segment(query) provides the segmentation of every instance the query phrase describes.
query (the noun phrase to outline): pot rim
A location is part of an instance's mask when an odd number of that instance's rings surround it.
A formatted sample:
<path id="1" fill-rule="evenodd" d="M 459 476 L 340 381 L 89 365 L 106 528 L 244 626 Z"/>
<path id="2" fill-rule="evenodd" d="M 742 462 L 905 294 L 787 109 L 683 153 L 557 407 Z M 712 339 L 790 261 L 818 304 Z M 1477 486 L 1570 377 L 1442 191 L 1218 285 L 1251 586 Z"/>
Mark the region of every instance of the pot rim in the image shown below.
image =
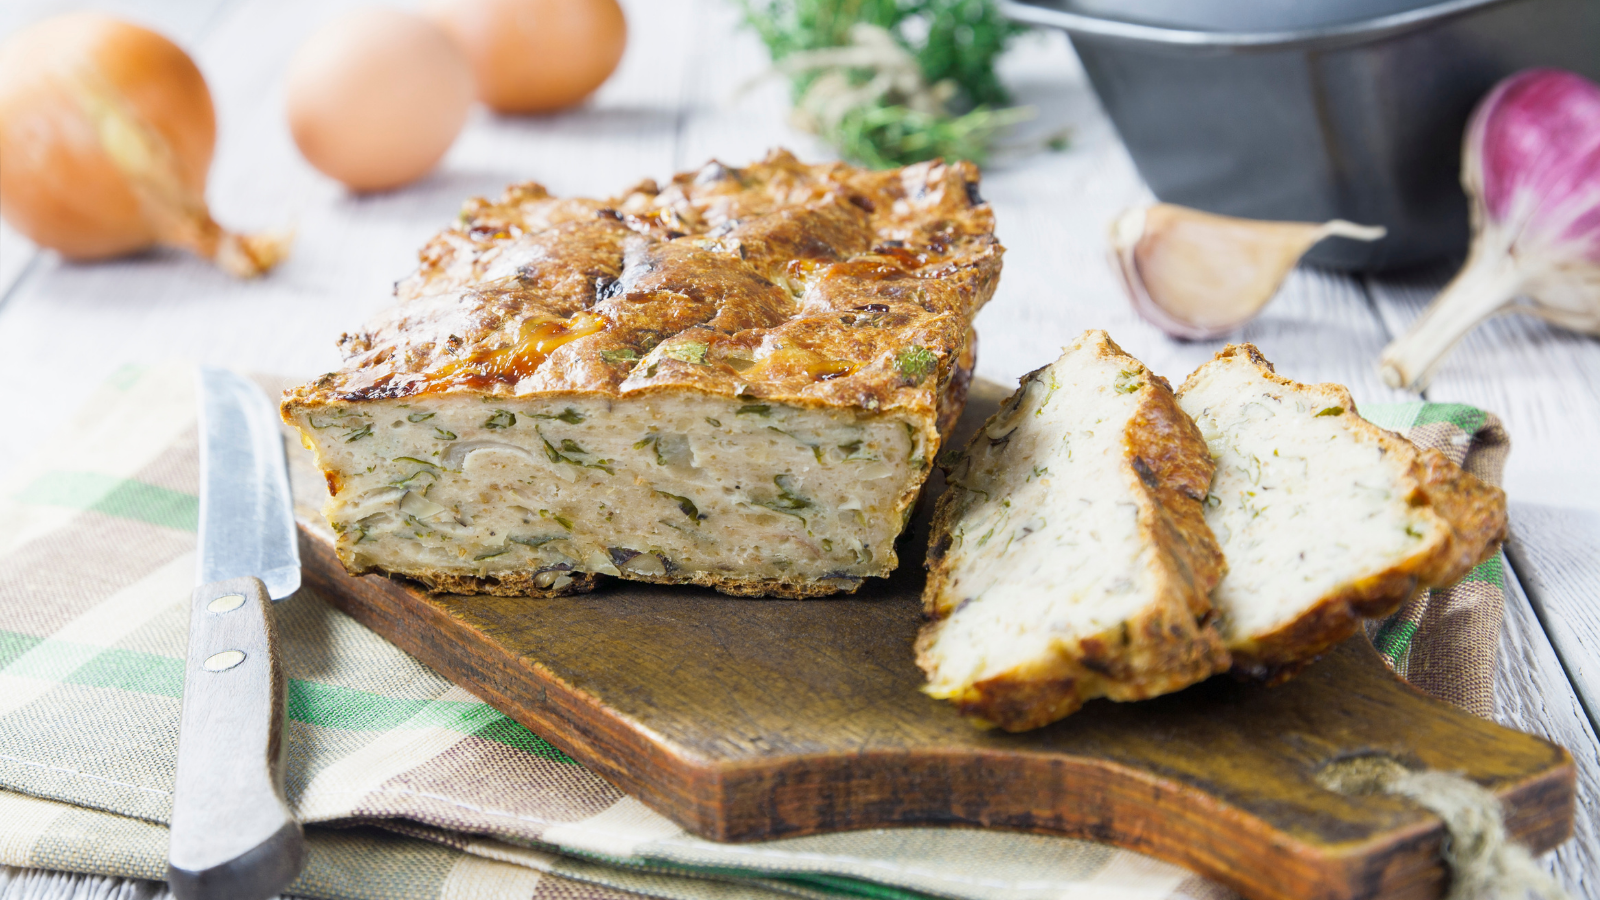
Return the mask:
<path id="1" fill-rule="evenodd" d="M 1041 0 L 1000 0 L 999 6 L 1004 16 L 1018 23 L 1062 29 L 1075 37 L 1090 37 L 1130 44 L 1156 45 L 1168 49 L 1203 55 L 1326 48 L 1368 42 L 1390 37 L 1485 8 L 1525 0 L 1448 0 L 1396 13 L 1346 23 L 1280 31 L 1214 31 L 1185 28 L 1173 28 L 1088 15 L 1040 5 Z"/>

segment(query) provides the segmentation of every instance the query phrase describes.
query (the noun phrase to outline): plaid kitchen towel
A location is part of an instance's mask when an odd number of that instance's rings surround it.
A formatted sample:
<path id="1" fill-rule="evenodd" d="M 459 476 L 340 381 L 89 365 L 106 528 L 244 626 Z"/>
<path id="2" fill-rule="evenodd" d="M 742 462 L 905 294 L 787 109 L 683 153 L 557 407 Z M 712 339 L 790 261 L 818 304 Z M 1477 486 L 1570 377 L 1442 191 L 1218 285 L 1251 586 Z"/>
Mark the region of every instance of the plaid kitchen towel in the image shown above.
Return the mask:
<path id="1" fill-rule="evenodd" d="M 1496 653 L 1504 616 L 1504 556 L 1499 552 L 1450 588 L 1423 592 L 1386 620 L 1369 625 L 1368 632 L 1383 658 L 1397 674 L 1429 694 L 1483 718 L 1492 716 Z M 1417 402 L 1401 404 L 1372 404 L 1359 410 L 1371 422 L 1407 436 L 1417 447 L 1436 449 L 1486 483 L 1499 485 L 1511 442 L 1498 417 L 1467 405 Z"/>
<path id="2" fill-rule="evenodd" d="M 1233 895 L 1174 866 L 1104 845 L 1055 837 L 956 829 L 873 830 L 733 846 L 704 842 L 612 787 L 534 734 L 440 677 L 305 590 L 276 611 L 289 679 L 286 793 L 308 831 L 312 859 L 291 894 L 356 900 L 508 896 L 715 898 L 778 896 L 916 898 L 1225 898 Z M 125 370 L 0 490 L 0 863 L 153 878 L 163 871 L 197 526 L 197 439 L 192 371 L 184 366 Z M 1431 620 L 1425 612 L 1408 633 L 1404 664 L 1429 658 Z M 1412 412 L 1409 426 L 1435 424 L 1428 407 Z"/>
<path id="3" fill-rule="evenodd" d="M 682 900 L 780 900 L 797 892 L 774 892 L 756 883 L 686 878 L 642 868 L 621 868 L 537 850 L 468 839 L 457 835 L 420 838 L 371 827 L 307 829 L 308 861 L 290 892 L 303 896 L 349 900 L 483 900 L 514 897 L 541 900 L 638 900 L 639 894 Z M 158 880 L 166 876 L 167 831 L 164 825 L 0 790 L 0 865 L 82 872 L 127 878 Z"/>

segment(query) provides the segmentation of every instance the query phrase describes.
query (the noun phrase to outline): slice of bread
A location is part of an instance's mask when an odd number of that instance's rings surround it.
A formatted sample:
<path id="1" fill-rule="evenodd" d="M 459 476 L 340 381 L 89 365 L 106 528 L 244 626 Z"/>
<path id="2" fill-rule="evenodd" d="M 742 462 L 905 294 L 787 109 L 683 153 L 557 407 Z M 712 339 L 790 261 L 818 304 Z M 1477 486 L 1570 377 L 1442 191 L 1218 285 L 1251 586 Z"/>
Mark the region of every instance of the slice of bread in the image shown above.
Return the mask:
<path id="1" fill-rule="evenodd" d="M 1214 467 L 1193 421 L 1178 408 L 1169 384 L 1122 351 L 1103 331 L 1088 331 L 1076 340 L 1056 362 L 1025 377 L 1018 390 L 978 432 L 951 469 L 933 521 L 924 604 L 929 619 L 917 642 L 918 662 L 928 677 L 927 694 L 954 702 L 965 714 L 1009 731 L 1027 730 L 1061 719 L 1095 696 L 1132 701 L 1174 691 L 1229 668 L 1229 657 L 1211 626 L 1209 592 L 1223 574 L 1223 558 L 1203 519 L 1202 504 Z"/>
<path id="2" fill-rule="evenodd" d="M 1305 385 L 1281 377 L 1253 345 L 1230 345 L 1188 377 L 1178 394 L 1178 403 L 1197 423 L 1217 464 L 1204 516 L 1227 557 L 1230 569 L 1211 597 L 1221 613 L 1217 624 L 1240 672 L 1280 682 L 1356 631 L 1363 617 L 1388 616 L 1419 589 L 1451 585 L 1494 550 L 1507 534 L 1504 493 L 1463 471 L 1436 450 L 1420 451 L 1405 439 L 1361 419 L 1346 388 L 1333 384 Z"/>

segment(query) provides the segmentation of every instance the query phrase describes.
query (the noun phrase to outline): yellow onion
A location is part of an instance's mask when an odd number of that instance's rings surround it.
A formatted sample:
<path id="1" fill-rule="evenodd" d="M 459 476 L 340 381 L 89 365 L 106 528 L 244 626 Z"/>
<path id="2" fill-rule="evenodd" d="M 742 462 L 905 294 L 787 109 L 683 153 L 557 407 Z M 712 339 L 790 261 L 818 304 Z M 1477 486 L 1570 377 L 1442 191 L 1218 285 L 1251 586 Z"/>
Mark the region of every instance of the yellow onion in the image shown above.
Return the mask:
<path id="1" fill-rule="evenodd" d="M 75 13 L 48 19 L 15 33 L 0 46 L 0 216 L 36 243 L 74 259 L 96 259 L 123 255 L 161 244 L 186 248 L 243 278 L 262 274 L 282 258 L 287 240 L 276 236 L 245 236 L 226 231 L 212 219 L 203 198 L 215 140 L 215 117 L 210 95 L 200 71 L 182 49 L 153 31 L 99 14 Z"/>

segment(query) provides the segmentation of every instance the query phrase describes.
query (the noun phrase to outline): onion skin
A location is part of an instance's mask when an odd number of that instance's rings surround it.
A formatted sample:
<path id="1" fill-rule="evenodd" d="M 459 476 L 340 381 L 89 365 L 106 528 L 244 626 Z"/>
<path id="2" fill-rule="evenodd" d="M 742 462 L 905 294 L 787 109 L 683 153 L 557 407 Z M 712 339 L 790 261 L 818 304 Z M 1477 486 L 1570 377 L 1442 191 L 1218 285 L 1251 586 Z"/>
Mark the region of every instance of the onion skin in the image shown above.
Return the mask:
<path id="1" fill-rule="evenodd" d="M 616 68 L 625 50 L 627 39 L 626 19 L 616 0 L 432 0 L 423 7 L 465 50 L 472 65 L 479 99 L 496 112 L 514 114 L 553 112 L 579 103 L 598 88 Z"/>
<path id="2" fill-rule="evenodd" d="M 1378 366 L 1382 378 L 1393 387 L 1423 387 L 1453 346 L 1487 317 L 1506 312 L 1525 312 L 1570 329 L 1600 336 L 1600 86 L 1574 73 L 1553 69 L 1531 69 L 1506 78 L 1483 99 L 1473 113 L 1463 141 L 1462 183 L 1470 201 L 1474 236 L 1466 265 L 1403 335 L 1383 350 Z"/>
<path id="3" fill-rule="evenodd" d="M 202 74 L 180 47 L 153 31 L 96 13 L 74 13 L 45 20 L 17 33 L 0 46 L 0 215 L 34 242 L 78 261 L 130 254 L 160 244 L 185 247 L 244 277 L 262 273 L 283 255 L 280 239 L 244 237 L 226 232 L 211 219 L 203 198 L 215 142 L 215 111 Z"/>

